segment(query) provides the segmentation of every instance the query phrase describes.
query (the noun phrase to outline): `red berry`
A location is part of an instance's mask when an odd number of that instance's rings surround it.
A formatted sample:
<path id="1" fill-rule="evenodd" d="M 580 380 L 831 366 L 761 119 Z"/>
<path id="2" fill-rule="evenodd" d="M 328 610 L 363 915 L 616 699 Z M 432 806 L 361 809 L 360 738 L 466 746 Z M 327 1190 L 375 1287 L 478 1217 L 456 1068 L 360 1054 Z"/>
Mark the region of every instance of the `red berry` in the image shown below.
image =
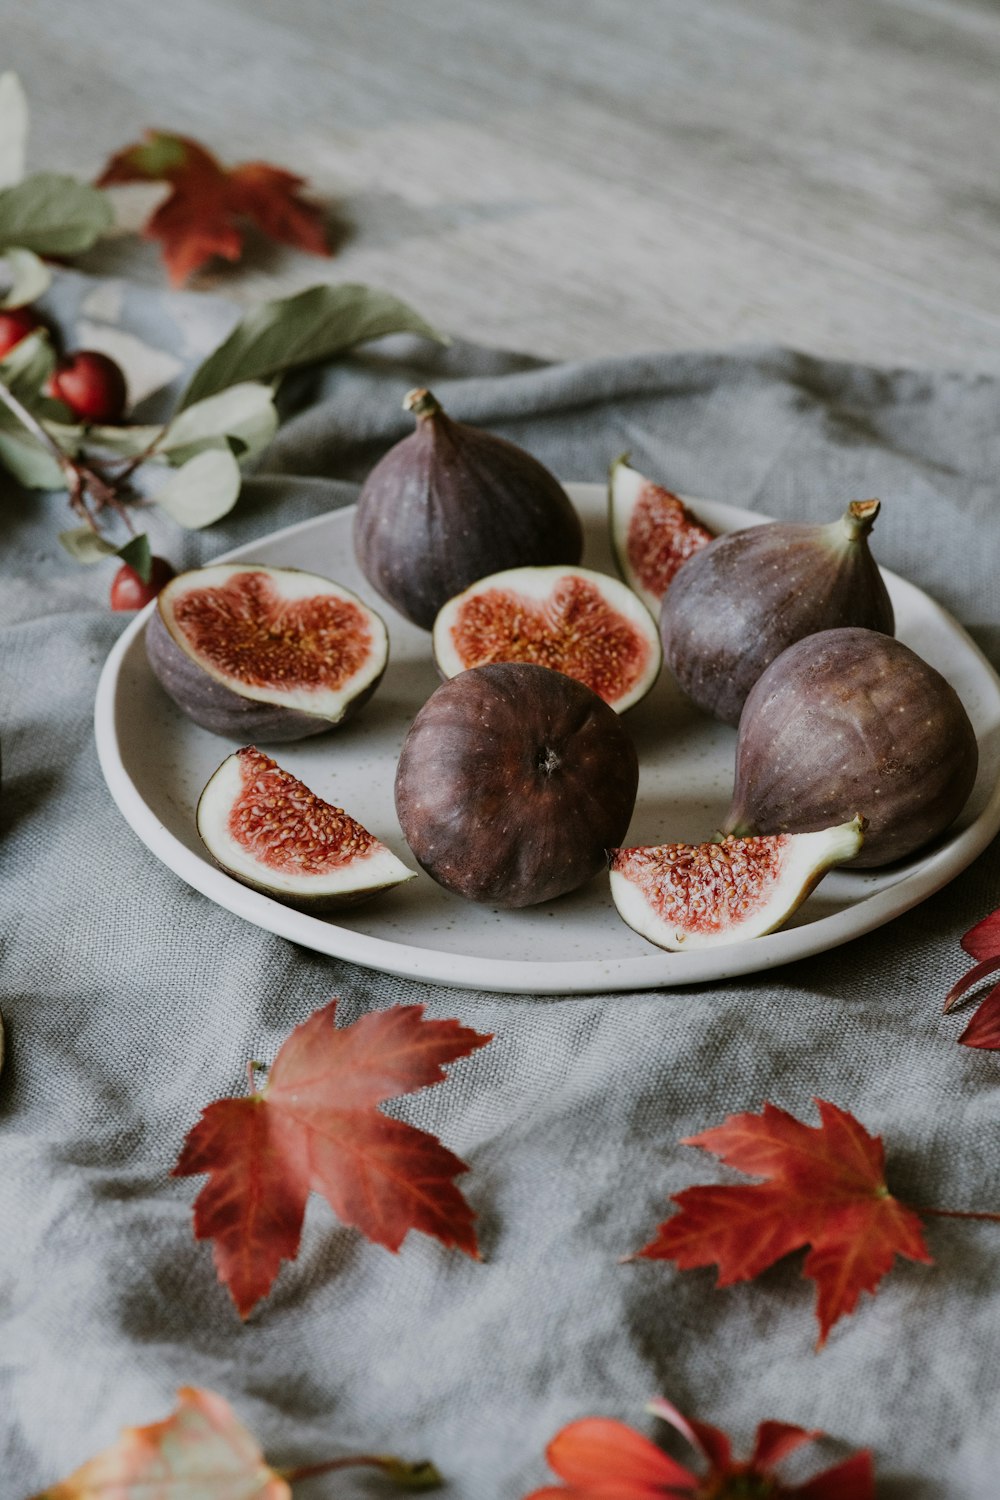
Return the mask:
<path id="1" fill-rule="evenodd" d="M 4 358 L 22 339 L 42 325 L 41 320 L 33 310 L 27 307 L 20 307 L 11 309 L 0 310 L 0 359 Z"/>
<path id="2" fill-rule="evenodd" d="M 122 564 L 111 583 L 110 602 L 112 610 L 119 611 L 141 609 L 176 575 L 172 565 L 164 558 L 153 556 L 150 581 L 146 584 L 129 564 Z"/>
<path id="3" fill-rule="evenodd" d="M 65 403 L 79 421 L 93 423 L 115 423 L 121 419 L 125 410 L 127 395 L 125 377 L 117 363 L 105 354 L 90 350 L 78 350 L 61 360 L 46 385 L 46 394 Z"/>

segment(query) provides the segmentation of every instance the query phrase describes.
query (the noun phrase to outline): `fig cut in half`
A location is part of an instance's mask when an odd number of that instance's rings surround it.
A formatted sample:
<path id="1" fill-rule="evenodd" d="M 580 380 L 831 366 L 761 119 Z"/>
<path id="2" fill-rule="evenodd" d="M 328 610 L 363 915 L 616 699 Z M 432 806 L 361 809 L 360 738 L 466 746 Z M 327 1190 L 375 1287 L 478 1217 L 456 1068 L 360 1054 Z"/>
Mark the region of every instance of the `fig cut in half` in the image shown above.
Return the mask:
<path id="1" fill-rule="evenodd" d="M 341 909 L 416 876 L 384 845 L 343 810 L 328 803 L 256 747 L 247 746 L 227 758 L 205 786 L 197 807 L 197 826 L 200 837 L 219 866 L 237 880 L 288 905 L 317 914 Z"/>
<path id="2" fill-rule="evenodd" d="M 552 566 L 511 569 L 484 578 L 448 602 L 437 615 L 433 632 L 433 651 L 439 671 L 447 680 L 470 668 L 494 662 L 526 662 L 551 668 L 585 684 L 619 713 L 642 699 L 655 682 L 663 661 L 657 625 L 633 592 L 618 580 L 589 569 Z"/>
<path id="3" fill-rule="evenodd" d="M 858 817 L 847 823 L 808 834 L 728 838 L 699 845 L 677 844 L 614 850 L 610 862 L 611 893 L 619 914 L 636 932 L 661 948 L 680 952 L 735 943 L 772 932 L 787 920 L 831 867 L 854 858 L 862 847 L 864 820 Z"/>
<path id="4" fill-rule="evenodd" d="M 686 560 L 714 539 L 716 534 L 697 518 L 677 495 L 637 472 L 624 455 L 612 465 L 609 478 L 609 514 L 612 544 L 618 566 L 629 587 L 641 598 L 654 617 L 658 618 L 663 597 L 674 576 Z"/>
<path id="5" fill-rule="evenodd" d="M 208 730 L 242 740 L 291 741 L 319 733 L 342 721 L 373 694 L 388 660 L 388 637 L 383 621 L 350 591 L 331 581 L 305 571 L 241 563 L 222 563 L 178 575 L 161 590 L 147 629 L 146 646 L 151 667 L 164 689 L 190 718 Z"/>

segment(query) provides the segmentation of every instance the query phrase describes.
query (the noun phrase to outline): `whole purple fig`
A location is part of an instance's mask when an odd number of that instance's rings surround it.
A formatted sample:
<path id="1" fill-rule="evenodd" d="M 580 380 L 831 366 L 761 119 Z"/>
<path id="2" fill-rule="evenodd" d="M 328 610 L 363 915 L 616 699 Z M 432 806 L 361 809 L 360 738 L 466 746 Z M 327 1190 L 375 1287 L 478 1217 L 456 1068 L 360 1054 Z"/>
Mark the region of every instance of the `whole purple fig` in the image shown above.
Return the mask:
<path id="1" fill-rule="evenodd" d="M 638 783 L 638 757 L 632 741 L 617 713 L 584 683 L 534 663 L 503 662 L 470 668 L 439 686 L 419 712 L 403 743 L 395 784 L 396 811 L 405 839 L 417 860 L 438 884 L 466 898 L 505 909 L 548 902 L 582 885 L 607 864 L 608 850 L 620 843 L 632 815 Z"/>
<path id="2" fill-rule="evenodd" d="M 441 606 L 483 576 L 514 567 L 579 563 L 583 544 L 581 522 L 561 485 L 543 465 L 516 445 L 487 432 L 449 419 L 429 390 L 417 389 L 409 393 L 403 405 L 417 417 L 417 430 L 390 449 L 368 476 L 360 494 L 354 526 L 354 544 L 359 565 L 372 586 L 414 624 L 430 629 Z"/>
<path id="3" fill-rule="evenodd" d="M 677 573 L 665 595 L 661 615 L 661 632 L 666 660 L 684 691 L 697 705 L 728 724 L 737 725 L 748 693 L 767 666 L 791 644 L 815 632 L 854 625 L 892 634 L 894 626 L 893 608 L 878 568 L 868 548 L 867 537 L 879 511 L 879 500 L 853 501 L 841 519 L 825 525 L 772 522 L 718 537 L 691 557 Z"/>
<path id="4" fill-rule="evenodd" d="M 868 822 L 862 853 L 851 862 L 857 866 L 881 866 L 906 857 L 943 832 L 958 815 L 973 789 L 978 763 L 976 734 L 961 701 L 945 678 L 903 643 L 883 634 L 862 628 L 841 628 L 815 634 L 786 649 L 764 672 L 748 696 L 739 725 L 734 796 L 722 831 L 739 835 L 797 833 L 818 830 L 860 814 Z"/>

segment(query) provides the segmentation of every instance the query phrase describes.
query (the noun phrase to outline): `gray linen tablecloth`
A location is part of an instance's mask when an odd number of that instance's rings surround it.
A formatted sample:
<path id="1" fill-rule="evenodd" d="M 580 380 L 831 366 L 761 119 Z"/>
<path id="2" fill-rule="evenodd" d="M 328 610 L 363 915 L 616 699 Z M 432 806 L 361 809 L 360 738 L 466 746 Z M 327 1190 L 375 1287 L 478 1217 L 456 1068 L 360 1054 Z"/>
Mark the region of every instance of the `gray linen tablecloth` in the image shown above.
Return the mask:
<path id="1" fill-rule="evenodd" d="M 318 957 L 242 922 L 184 886 L 139 843 L 110 799 L 95 758 L 91 713 L 101 663 L 128 619 L 106 611 L 107 571 L 74 570 L 56 543 L 66 501 L 22 494 L 5 482 L 2 516 L 2 998 L 10 1048 L 0 1087 L 0 1493 L 14 1500 L 59 1478 L 129 1425 L 165 1416 L 181 1383 L 208 1385 L 230 1399 L 274 1463 L 306 1462 L 355 1448 L 433 1457 L 460 1500 L 513 1500 L 544 1480 L 543 1447 L 562 1423 L 589 1412 L 643 1422 L 642 1403 L 656 1392 L 732 1432 L 742 1448 L 765 1416 L 827 1430 L 827 1461 L 870 1444 L 886 1500 L 996 1500 L 998 1465 L 1000 1227 L 933 1220 L 931 1267 L 902 1262 L 816 1354 L 812 1290 L 794 1257 L 745 1286 L 718 1292 L 712 1272 L 618 1263 L 665 1215 L 670 1192 L 727 1174 L 677 1141 L 767 1099 L 813 1121 L 812 1096 L 831 1098 L 887 1139 L 891 1188 L 909 1202 L 1000 1209 L 999 1060 L 955 1045 L 959 1022 L 939 1016 L 942 993 L 966 965 L 958 936 L 1000 901 L 998 845 L 924 906 L 838 951 L 716 988 L 547 1000 L 435 989 Z M 1000 387 L 994 378 L 848 367 L 775 347 L 588 361 L 559 366 L 458 344 L 446 352 L 398 339 L 370 349 L 292 393 L 300 403 L 231 516 L 204 535 L 154 532 L 157 548 L 188 565 L 273 528 L 350 501 L 370 462 L 410 426 L 399 399 L 411 383 L 432 380 L 453 413 L 516 439 L 563 476 L 598 481 L 619 451 L 675 487 L 788 517 L 827 518 L 847 497 L 882 495 L 877 556 L 950 608 L 1000 664 L 996 502 L 1000 455 Z M 301 1253 L 244 1327 L 189 1224 L 196 1183 L 167 1177 L 186 1132 L 208 1100 L 242 1091 L 247 1058 L 271 1059 L 288 1030 L 337 993 L 342 1021 L 405 1000 L 497 1036 L 492 1046 L 453 1067 L 450 1083 L 403 1101 L 400 1115 L 442 1136 L 472 1167 L 462 1185 L 477 1214 L 486 1263 L 476 1264 L 414 1234 L 396 1258 L 340 1226 L 319 1198 L 310 1201 Z M 52 299 L 67 333 L 78 315 L 104 318 L 189 362 L 217 340 L 234 315 L 212 299 L 103 288 L 66 275 Z M 317 1495 L 380 1493 L 372 1477 L 316 1481 Z"/>

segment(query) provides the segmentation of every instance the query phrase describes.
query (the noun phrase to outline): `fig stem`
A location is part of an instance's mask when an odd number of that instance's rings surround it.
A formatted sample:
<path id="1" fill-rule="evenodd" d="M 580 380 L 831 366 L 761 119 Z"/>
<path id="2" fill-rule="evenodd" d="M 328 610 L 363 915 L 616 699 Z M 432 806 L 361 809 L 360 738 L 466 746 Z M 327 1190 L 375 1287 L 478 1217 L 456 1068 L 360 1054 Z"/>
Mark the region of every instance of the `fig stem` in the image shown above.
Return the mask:
<path id="1" fill-rule="evenodd" d="M 839 524 L 846 530 L 848 538 L 853 541 L 865 536 L 869 533 L 880 511 L 880 502 L 877 498 L 861 501 L 852 501 Z"/>
<path id="2" fill-rule="evenodd" d="M 404 409 L 409 411 L 419 419 L 426 419 L 433 416 L 442 410 L 440 404 L 431 392 L 425 388 L 415 388 L 406 395 L 403 403 Z"/>

